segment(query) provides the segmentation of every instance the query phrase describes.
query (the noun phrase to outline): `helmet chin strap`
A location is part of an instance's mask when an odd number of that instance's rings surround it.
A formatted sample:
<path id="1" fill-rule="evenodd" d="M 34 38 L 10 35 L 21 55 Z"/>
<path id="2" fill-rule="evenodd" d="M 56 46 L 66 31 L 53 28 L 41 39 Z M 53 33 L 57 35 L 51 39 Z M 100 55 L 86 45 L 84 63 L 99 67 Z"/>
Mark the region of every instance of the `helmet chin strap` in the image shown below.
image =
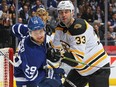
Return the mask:
<path id="1" fill-rule="evenodd" d="M 31 32 L 30 30 L 29 32 L 29 36 L 32 37 Z"/>

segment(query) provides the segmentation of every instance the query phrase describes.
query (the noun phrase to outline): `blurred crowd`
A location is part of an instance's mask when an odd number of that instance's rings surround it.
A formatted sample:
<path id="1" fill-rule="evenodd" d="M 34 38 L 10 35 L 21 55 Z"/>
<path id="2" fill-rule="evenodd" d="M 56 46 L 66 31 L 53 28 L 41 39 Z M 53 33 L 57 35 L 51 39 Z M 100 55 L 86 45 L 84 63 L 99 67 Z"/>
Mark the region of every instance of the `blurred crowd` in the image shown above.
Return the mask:
<path id="1" fill-rule="evenodd" d="M 57 8 L 57 4 L 62 0 L 18 0 L 18 11 L 17 9 L 18 15 L 18 21 L 16 21 L 16 0 L 0 0 L 0 48 L 7 47 L 15 47 L 15 39 L 10 32 L 11 28 L 11 26 L 17 22 L 20 23 L 27 24 L 30 17 L 35 16 L 38 8 L 44 8 L 48 11 L 50 19 L 49 18 L 48 23 L 52 26 L 53 30 L 56 26 L 58 21 Z M 105 38 L 107 38 L 108 42 L 108 45 L 116 45 L 116 0 L 108 0 L 108 18 L 107 27 L 108 29 L 107 36 L 104 35 L 106 35 L 105 32 L 105 0 L 70 0 L 74 3 L 75 7 L 75 17 L 78 18 L 82 18 L 86 20 L 88 22 L 94 27 L 95 31 L 103 44 L 104 45 Z"/>

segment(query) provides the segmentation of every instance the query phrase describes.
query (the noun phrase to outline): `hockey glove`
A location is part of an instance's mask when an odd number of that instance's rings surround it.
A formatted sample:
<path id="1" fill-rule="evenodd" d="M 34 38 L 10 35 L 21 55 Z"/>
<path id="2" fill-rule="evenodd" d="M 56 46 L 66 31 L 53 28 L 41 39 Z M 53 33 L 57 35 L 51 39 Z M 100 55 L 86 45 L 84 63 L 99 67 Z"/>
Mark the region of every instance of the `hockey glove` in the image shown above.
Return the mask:
<path id="1" fill-rule="evenodd" d="M 61 58 L 60 53 L 58 49 L 48 48 L 47 53 L 47 59 L 51 61 L 52 62 L 58 62 L 60 59 Z"/>
<path id="2" fill-rule="evenodd" d="M 53 31 L 51 30 L 53 30 L 51 26 L 49 26 L 51 25 L 47 23 L 46 26 L 46 34 L 50 36 L 51 36 Z"/>
<path id="3" fill-rule="evenodd" d="M 63 62 L 69 65 L 70 66 L 74 67 L 78 65 L 77 61 L 76 63 L 75 61 L 76 61 L 72 53 L 70 52 L 66 52 L 62 55 L 64 55 L 64 58 L 60 61 Z"/>

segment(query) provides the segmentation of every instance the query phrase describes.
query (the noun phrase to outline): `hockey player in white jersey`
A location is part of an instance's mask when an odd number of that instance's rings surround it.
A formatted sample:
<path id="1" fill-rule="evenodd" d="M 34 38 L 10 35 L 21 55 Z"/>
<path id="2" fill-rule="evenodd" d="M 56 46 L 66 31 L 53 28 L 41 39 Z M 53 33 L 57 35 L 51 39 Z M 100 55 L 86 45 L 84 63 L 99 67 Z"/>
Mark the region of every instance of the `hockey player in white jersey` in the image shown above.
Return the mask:
<path id="1" fill-rule="evenodd" d="M 76 19 L 72 16 L 74 16 L 74 7 L 71 1 L 60 1 L 57 8 L 58 12 L 58 16 L 60 20 L 60 21 L 57 27 L 56 26 L 55 36 L 53 42 L 51 43 L 54 48 L 60 50 L 62 47 L 61 43 L 62 41 L 68 44 L 69 46 L 68 50 L 63 54 L 64 57 L 60 60 L 63 62 L 69 65 L 73 68 L 69 73 L 67 77 L 68 80 L 72 82 L 75 86 L 73 86 L 66 81 L 64 82 L 64 86 L 67 87 L 85 87 L 86 84 L 89 83 L 89 87 L 109 87 L 109 79 L 110 71 L 109 58 L 98 38 L 92 26 L 84 20 L 82 19 Z M 53 60 L 52 58 L 51 60 Z M 80 63 L 77 63 L 78 62 Z"/>

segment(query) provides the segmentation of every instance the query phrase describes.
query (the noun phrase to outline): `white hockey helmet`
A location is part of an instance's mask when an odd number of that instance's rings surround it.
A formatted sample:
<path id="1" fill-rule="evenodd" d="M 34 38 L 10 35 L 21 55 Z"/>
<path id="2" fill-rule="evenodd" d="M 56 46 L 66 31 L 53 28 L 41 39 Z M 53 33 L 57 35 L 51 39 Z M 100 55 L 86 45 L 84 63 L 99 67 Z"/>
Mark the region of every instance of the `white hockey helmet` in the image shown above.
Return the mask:
<path id="1" fill-rule="evenodd" d="M 59 3 L 57 7 L 58 12 L 59 10 L 63 10 L 67 9 L 71 10 L 71 13 L 73 9 L 74 11 L 74 6 L 72 2 L 70 1 L 63 1 L 59 2 Z"/>

